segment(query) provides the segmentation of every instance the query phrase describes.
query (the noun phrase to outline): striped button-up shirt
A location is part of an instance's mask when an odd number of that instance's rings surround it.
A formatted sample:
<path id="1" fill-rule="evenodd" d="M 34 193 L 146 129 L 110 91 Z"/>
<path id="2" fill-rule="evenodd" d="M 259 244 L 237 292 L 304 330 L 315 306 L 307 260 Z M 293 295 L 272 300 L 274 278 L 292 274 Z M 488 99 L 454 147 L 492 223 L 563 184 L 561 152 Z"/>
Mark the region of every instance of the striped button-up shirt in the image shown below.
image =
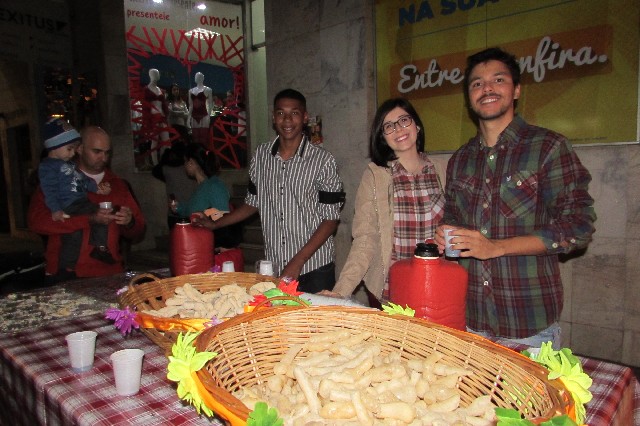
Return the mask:
<path id="1" fill-rule="evenodd" d="M 284 267 L 300 250 L 309 240 L 320 224 L 326 220 L 339 220 L 341 208 L 344 201 L 343 185 L 337 171 L 337 165 L 333 155 L 321 147 L 309 143 L 308 138 L 304 137 L 295 155 L 286 161 L 278 153 L 279 139 L 260 145 L 257 149 L 250 165 L 250 187 L 245 199 L 247 204 L 259 209 L 265 244 L 265 256 L 274 263 L 274 272 L 279 275 Z M 312 256 L 304 265 L 301 274 L 312 271 L 335 260 L 334 237 L 330 237 Z"/>
<path id="2" fill-rule="evenodd" d="M 591 177 L 564 136 L 549 130 L 529 125 L 517 115 L 502 133 L 496 145 L 490 148 L 483 145 L 479 134 L 456 152 L 448 163 L 444 223 L 477 230 L 490 239 L 503 239 L 530 234 L 539 237 L 548 250 L 544 255 L 504 256 L 483 261 L 471 258 L 461 258 L 460 262 L 469 272 L 469 285 L 467 301 L 467 325 L 473 329 L 511 338 L 523 338 L 535 335 L 559 319 L 563 305 L 563 292 L 557 255 L 587 246 L 594 231 L 593 224 L 596 218 L 588 188 Z"/>

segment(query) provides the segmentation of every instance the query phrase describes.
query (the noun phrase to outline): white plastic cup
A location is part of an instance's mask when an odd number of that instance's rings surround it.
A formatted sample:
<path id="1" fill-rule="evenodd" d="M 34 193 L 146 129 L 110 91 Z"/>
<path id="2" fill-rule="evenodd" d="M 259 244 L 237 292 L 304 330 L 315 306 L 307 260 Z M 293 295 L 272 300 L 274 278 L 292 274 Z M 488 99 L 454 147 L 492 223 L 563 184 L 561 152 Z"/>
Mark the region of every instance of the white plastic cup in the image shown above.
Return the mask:
<path id="1" fill-rule="evenodd" d="M 450 234 L 456 229 L 450 228 L 446 228 L 445 230 L 444 228 L 445 242 L 445 256 L 454 258 L 460 256 L 460 250 L 458 249 L 454 249 L 455 244 L 451 243 L 450 239 L 456 235 L 454 235 Z"/>
<path id="2" fill-rule="evenodd" d="M 107 209 L 111 210 L 112 208 L 112 202 L 108 201 L 104 201 L 106 202 L 100 202 L 99 205 L 100 209 Z"/>
<path id="3" fill-rule="evenodd" d="M 273 276 L 274 273 L 273 268 L 273 264 L 271 261 L 267 260 L 260 260 L 256 262 L 256 270 L 258 274 L 264 275 Z"/>
<path id="4" fill-rule="evenodd" d="M 222 265 L 222 272 L 235 272 L 235 269 L 233 261 L 224 261 Z"/>
<path id="5" fill-rule="evenodd" d="M 139 391 L 141 383 L 142 361 L 143 361 L 144 351 L 140 349 L 125 349 L 113 353 L 110 357 L 112 363 L 114 374 L 116 390 L 118 395 L 123 396 L 129 396 L 137 394 Z"/>
<path id="6" fill-rule="evenodd" d="M 64 338 L 66 339 L 69 353 L 71 367 L 74 372 L 78 373 L 90 370 L 93 366 L 94 360 L 97 333 L 94 331 L 82 331 L 69 334 Z"/>

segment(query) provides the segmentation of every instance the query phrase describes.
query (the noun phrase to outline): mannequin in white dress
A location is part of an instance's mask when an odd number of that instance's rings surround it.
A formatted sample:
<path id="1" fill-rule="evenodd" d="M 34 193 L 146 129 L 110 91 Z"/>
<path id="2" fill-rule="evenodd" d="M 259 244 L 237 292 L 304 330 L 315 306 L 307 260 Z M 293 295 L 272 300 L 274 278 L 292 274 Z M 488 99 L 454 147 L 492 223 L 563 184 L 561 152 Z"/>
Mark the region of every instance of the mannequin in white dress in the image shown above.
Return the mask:
<path id="1" fill-rule="evenodd" d="M 189 124 L 191 128 L 193 141 L 201 144 L 208 149 L 209 147 L 209 135 L 210 115 L 213 108 L 213 93 L 211 88 L 204 85 L 204 75 L 198 71 L 195 76 L 196 86 L 189 90 Z"/>
<path id="2" fill-rule="evenodd" d="M 187 103 L 182 98 L 179 86 L 175 83 L 171 86 L 171 90 L 167 98 L 168 104 L 168 124 L 178 132 L 183 143 L 188 143 L 189 139 L 189 131 L 188 126 L 189 112 Z"/>
<path id="3" fill-rule="evenodd" d="M 170 145 L 169 138 L 169 134 L 166 130 L 167 126 L 167 114 L 168 114 L 166 97 L 164 92 L 157 84 L 160 78 L 160 72 L 156 69 L 149 69 L 150 82 L 145 88 L 145 93 L 144 95 L 146 108 L 143 108 L 144 118 L 148 131 L 148 135 L 151 142 L 151 158 L 152 164 L 157 164 L 159 157 L 166 148 Z"/>

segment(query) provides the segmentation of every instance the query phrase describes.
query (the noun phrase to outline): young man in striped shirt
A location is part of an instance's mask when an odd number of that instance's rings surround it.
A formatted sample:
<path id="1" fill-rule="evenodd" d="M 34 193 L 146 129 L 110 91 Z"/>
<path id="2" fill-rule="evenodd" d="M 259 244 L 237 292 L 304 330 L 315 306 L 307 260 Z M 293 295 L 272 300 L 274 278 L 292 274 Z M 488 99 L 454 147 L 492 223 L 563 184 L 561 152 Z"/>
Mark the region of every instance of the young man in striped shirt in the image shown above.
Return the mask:
<path id="1" fill-rule="evenodd" d="M 528 124 L 514 112 L 520 93 L 520 68 L 514 56 L 497 48 L 490 48 L 469 57 L 464 79 L 468 105 L 478 122 L 478 134 L 454 153 L 448 163 L 443 224 L 437 231 L 436 240 L 443 249 L 443 227 L 454 228 L 452 241 L 457 249 L 462 249 L 460 263 L 469 271 L 469 284 L 467 296 L 467 327 L 481 335 L 503 337 L 525 345 L 539 347 L 542 342 L 552 341 L 556 349 L 561 342 L 559 321 L 563 305 L 563 288 L 560 275 L 558 254 L 585 248 L 591 240 L 596 217 L 588 187 L 591 177 L 565 137 L 553 131 Z"/>
<path id="2" fill-rule="evenodd" d="M 311 144 L 304 131 L 308 121 L 305 97 L 298 91 L 286 88 L 274 97 L 273 125 L 278 136 L 272 141 L 259 146 L 252 159 L 249 172 L 250 182 L 245 204 L 214 222 L 205 217 L 196 219 L 197 224 L 213 230 L 239 222 L 259 212 L 264 236 L 266 257 L 273 262 L 275 272 L 278 276 L 299 279 L 299 291 L 315 293 L 325 289 L 332 289 L 335 282 L 335 251 L 333 237 L 338 225 L 340 213 L 345 198 L 342 182 L 337 172 L 336 162 L 332 154 L 321 147 Z"/>

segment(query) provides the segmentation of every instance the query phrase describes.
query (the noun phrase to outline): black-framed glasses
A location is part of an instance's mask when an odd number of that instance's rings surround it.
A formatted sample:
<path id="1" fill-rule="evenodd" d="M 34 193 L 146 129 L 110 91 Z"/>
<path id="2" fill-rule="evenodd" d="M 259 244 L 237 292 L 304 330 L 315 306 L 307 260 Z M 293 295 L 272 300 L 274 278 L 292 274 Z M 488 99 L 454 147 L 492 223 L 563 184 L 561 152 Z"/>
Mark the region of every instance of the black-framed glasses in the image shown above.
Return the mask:
<path id="1" fill-rule="evenodd" d="M 409 127 L 413 121 L 412 117 L 410 115 L 401 116 L 397 121 L 393 122 L 387 122 L 382 125 L 382 130 L 383 134 L 388 135 L 394 133 L 396 130 L 396 124 L 403 128 Z"/>

